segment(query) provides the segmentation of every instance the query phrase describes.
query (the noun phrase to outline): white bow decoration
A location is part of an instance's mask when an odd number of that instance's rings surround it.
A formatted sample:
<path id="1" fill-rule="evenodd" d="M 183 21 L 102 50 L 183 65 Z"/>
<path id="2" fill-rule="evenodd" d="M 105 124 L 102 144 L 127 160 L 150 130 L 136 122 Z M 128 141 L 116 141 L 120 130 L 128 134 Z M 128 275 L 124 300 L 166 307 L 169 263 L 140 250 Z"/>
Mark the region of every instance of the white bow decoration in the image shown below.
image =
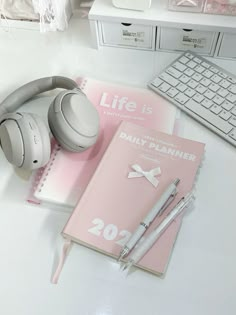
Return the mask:
<path id="1" fill-rule="evenodd" d="M 128 177 L 128 178 L 132 178 L 143 177 L 143 176 L 155 187 L 157 187 L 159 183 L 159 181 L 155 176 L 162 174 L 161 173 L 161 171 L 160 167 L 155 168 L 148 171 L 144 171 L 138 164 L 135 164 L 130 167 L 135 171 L 133 172 L 129 172 Z"/>

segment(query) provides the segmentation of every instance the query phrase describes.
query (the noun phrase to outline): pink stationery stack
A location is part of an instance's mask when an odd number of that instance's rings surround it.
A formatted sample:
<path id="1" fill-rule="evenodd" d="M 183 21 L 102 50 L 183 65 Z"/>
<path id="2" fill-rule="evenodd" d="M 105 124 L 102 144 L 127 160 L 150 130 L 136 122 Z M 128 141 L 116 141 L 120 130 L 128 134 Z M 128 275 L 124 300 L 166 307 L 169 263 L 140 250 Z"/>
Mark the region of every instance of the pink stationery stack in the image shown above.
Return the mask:
<path id="1" fill-rule="evenodd" d="M 36 175 L 36 180 L 33 186 L 33 199 L 31 194 L 28 201 L 35 202 L 48 202 L 52 204 L 61 206 L 66 210 L 71 211 L 82 194 L 95 170 L 117 127 L 121 120 L 130 121 L 134 122 L 140 125 L 156 129 L 168 133 L 172 133 L 175 126 L 176 118 L 176 108 L 152 91 L 146 89 L 118 84 L 114 84 L 90 78 L 79 78 L 77 83 L 97 109 L 100 117 L 100 134 L 97 143 L 92 147 L 82 153 L 70 153 L 62 149 L 59 145 L 55 144 L 52 153 L 50 161 L 45 169 L 39 171 Z"/>
<path id="2" fill-rule="evenodd" d="M 176 178 L 180 179 L 177 196 L 163 214 L 155 219 L 146 233 L 147 236 L 180 199 L 192 190 L 204 151 L 204 144 L 144 127 L 133 123 L 123 121 L 121 122 L 83 194 L 68 221 L 62 233 L 66 239 L 83 245 L 113 257 L 118 257 L 120 251 L 131 234 L 156 202 L 168 185 Z M 163 234 L 156 243 L 140 261 L 137 266 L 159 275 L 164 274 L 182 219 L 178 217 Z"/>

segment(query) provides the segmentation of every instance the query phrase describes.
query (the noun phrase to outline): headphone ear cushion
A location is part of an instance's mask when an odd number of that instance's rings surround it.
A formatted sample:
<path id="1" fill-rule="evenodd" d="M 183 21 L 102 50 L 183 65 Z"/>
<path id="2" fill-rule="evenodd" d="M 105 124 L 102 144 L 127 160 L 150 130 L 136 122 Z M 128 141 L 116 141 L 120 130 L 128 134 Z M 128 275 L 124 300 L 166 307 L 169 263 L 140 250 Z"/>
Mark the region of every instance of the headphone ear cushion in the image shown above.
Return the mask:
<path id="1" fill-rule="evenodd" d="M 13 114 L 7 114 L 2 121 L 0 128 L 0 138 L 2 147 L 8 161 L 14 165 L 22 168 L 29 169 L 34 169 L 39 168 L 45 165 L 48 161 L 50 157 L 50 139 L 48 131 L 46 126 L 40 118 L 35 115 L 26 114 L 18 113 Z"/>
<path id="2" fill-rule="evenodd" d="M 24 159 L 24 145 L 21 132 L 16 121 L 12 119 L 10 119 L 3 121 L 3 122 L 0 126 L 0 141 L 2 149 L 5 155 L 5 156 L 10 163 L 16 166 L 20 167 L 23 165 Z"/>
<path id="3" fill-rule="evenodd" d="M 61 145 L 67 150 L 74 152 L 80 152 L 85 150 L 95 144 L 99 133 L 99 115 L 96 109 L 88 99 L 85 94 L 78 90 L 60 92 L 50 107 L 48 113 L 48 120 L 50 128 L 54 136 Z"/>

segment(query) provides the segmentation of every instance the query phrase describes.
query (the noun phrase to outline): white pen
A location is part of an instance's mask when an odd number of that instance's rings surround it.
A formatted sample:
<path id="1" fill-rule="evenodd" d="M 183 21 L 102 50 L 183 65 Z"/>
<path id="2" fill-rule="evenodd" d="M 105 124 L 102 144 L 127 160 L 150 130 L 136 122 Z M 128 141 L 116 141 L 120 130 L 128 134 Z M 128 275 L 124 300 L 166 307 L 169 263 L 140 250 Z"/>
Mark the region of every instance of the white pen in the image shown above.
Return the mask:
<path id="1" fill-rule="evenodd" d="M 139 240 L 150 225 L 156 216 L 161 214 L 166 208 L 173 200 L 177 192 L 177 186 L 180 180 L 179 178 L 176 178 L 166 189 L 152 208 L 147 215 L 139 225 L 128 241 L 122 249 L 118 258 L 118 261 L 128 255 L 128 254 L 133 248 Z"/>
<path id="2" fill-rule="evenodd" d="M 136 264 L 146 253 L 154 244 L 162 234 L 175 219 L 194 198 L 193 194 L 192 193 L 188 193 L 187 195 L 180 200 L 177 204 L 164 219 L 147 237 L 134 251 L 133 253 L 127 262 L 122 268 L 123 270 L 128 269 L 134 264 Z"/>

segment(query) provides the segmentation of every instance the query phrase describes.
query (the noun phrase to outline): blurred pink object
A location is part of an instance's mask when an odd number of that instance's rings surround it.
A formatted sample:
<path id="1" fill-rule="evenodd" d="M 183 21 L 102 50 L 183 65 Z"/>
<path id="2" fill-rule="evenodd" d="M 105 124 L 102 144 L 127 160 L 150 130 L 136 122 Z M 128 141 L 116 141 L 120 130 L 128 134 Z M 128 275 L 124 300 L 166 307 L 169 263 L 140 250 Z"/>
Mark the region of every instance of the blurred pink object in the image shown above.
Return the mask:
<path id="1" fill-rule="evenodd" d="M 236 16 L 236 0 L 206 0 L 205 6 L 204 9 L 204 13 L 214 14 L 229 15 Z"/>

